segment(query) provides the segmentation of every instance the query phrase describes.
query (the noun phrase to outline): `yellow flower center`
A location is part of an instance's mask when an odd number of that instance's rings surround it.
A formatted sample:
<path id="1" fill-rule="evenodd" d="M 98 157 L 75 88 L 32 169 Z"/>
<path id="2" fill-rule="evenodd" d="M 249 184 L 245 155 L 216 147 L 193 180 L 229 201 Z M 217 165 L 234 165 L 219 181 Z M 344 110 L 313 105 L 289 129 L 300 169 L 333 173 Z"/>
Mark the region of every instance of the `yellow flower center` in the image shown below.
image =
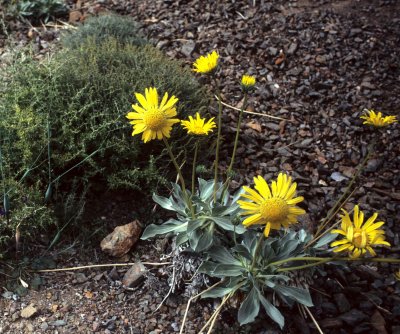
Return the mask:
<path id="1" fill-rule="evenodd" d="M 287 216 L 289 212 L 289 207 L 285 200 L 284 200 L 280 198 L 272 198 L 265 200 L 260 206 L 260 212 L 261 216 L 267 220 L 268 222 L 275 223 L 284 220 Z"/>
<path id="2" fill-rule="evenodd" d="M 365 248 L 367 243 L 367 236 L 365 231 L 361 230 L 356 230 L 353 236 L 353 240 L 352 241 L 354 246 L 358 248 Z"/>
<path id="3" fill-rule="evenodd" d="M 203 126 L 195 124 L 194 124 L 192 128 L 190 130 L 193 134 L 197 135 L 201 135 L 205 134 L 205 132 Z"/>
<path id="4" fill-rule="evenodd" d="M 165 121 L 166 120 L 165 113 L 161 110 L 157 108 L 153 108 L 155 109 L 149 109 L 145 112 L 143 117 L 143 121 L 147 128 L 151 130 L 155 131 L 159 130 L 164 127 Z"/>

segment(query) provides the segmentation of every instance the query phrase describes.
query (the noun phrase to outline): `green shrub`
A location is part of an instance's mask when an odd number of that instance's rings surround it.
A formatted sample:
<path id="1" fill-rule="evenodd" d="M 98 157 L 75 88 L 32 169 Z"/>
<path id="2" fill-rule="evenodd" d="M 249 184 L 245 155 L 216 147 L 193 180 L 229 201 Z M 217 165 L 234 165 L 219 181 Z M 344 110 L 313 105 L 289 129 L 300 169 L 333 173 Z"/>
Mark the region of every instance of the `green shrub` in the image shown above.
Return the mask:
<path id="1" fill-rule="evenodd" d="M 69 48 L 76 48 L 86 44 L 88 38 L 92 38 L 96 44 L 99 44 L 111 37 L 117 39 L 120 43 L 141 46 L 149 43 L 139 31 L 139 26 L 132 18 L 116 15 L 103 15 L 96 17 L 91 17 L 85 20 L 82 25 L 78 26 L 77 30 L 65 32 L 62 37 L 62 45 Z"/>
<path id="2" fill-rule="evenodd" d="M 39 63 L 28 57 L 7 68 L 0 81 L 0 144 L 3 152 L 5 175 L 2 179 L 2 192 L 7 190 L 4 180 L 18 180 L 29 170 L 22 185 L 33 188 L 40 193 L 38 205 L 43 206 L 46 189 L 46 199 L 58 200 L 61 194 L 74 188 L 78 193 L 90 186 L 91 190 L 103 191 L 108 187 L 116 189 L 126 188 L 139 190 L 148 197 L 165 179 L 163 175 L 170 166 L 164 164 L 163 171 L 156 167 L 156 161 L 162 159 L 162 142 L 154 141 L 145 145 L 139 145 L 140 138 L 131 136 L 131 127 L 125 116 L 131 109 L 130 105 L 136 102 L 132 92 L 143 92 L 146 87 L 156 86 L 160 93 L 167 92 L 179 97 L 178 110 L 179 117 L 185 118 L 206 106 L 205 93 L 188 69 L 182 68 L 181 63 L 169 59 L 152 46 L 139 47 L 120 43 L 112 37 L 101 43 L 89 38 L 80 48 L 63 50 L 51 58 Z M 170 143 L 183 150 L 186 139 L 177 126 Z M 14 204 L 23 195 L 23 191 L 9 199 Z M 10 228 L 1 220 L 2 228 Z"/>
<path id="3" fill-rule="evenodd" d="M 63 0 L 20 0 L 16 1 L 3 1 L 6 9 L 6 14 L 15 17 L 21 17 L 26 18 L 34 22 L 38 22 L 41 20 L 46 22 L 52 19 L 66 16 L 68 13 L 68 8 Z"/>

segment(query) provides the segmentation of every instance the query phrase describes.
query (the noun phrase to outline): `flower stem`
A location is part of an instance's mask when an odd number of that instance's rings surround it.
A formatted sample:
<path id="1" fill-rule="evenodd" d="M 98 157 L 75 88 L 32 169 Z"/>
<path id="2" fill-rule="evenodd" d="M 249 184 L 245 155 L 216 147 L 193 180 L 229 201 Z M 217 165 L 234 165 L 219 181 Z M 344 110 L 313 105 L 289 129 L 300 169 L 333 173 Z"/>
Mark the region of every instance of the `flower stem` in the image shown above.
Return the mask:
<path id="1" fill-rule="evenodd" d="M 233 167 L 235 159 L 237 148 L 240 131 L 240 126 L 242 122 L 243 114 L 243 113 L 247 106 L 248 96 L 247 92 L 245 92 L 244 95 L 244 99 L 243 104 L 240 110 L 239 116 L 237 124 L 234 146 L 230 162 L 230 164 L 227 170 L 227 179 L 224 184 L 223 190 L 220 198 L 224 198 L 226 192 L 229 186 L 230 182 L 232 178 L 231 174 Z"/>
<path id="2" fill-rule="evenodd" d="M 198 153 L 199 141 L 196 141 L 195 146 L 194 156 L 193 161 L 192 176 L 192 180 L 191 191 L 193 197 L 195 189 L 195 185 L 196 167 Z"/>
<path id="3" fill-rule="evenodd" d="M 264 238 L 264 236 L 262 232 L 257 242 L 255 250 L 253 257 L 252 264 L 251 262 L 250 272 L 252 272 L 256 263 L 257 258 L 262 242 Z"/>
<path id="4" fill-rule="evenodd" d="M 218 87 L 218 83 L 216 79 L 214 77 L 217 94 L 218 100 L 218 119 L 217 117 L 218 127 L 217 137 L 216 150 L 214 164 L 214 194 L 213 192 L 214 202 L 218 201 L 217 200 L 218 178 L 219 153 L 221 136 L 221 128 L 222 108 L 221 93 Z"/>
<path id="5" fill-rule="evenodd" d="M 237 148 L 238 141 L 240 132 L 240 126 L 242 121 L 244 109 L 247 107 L 248 95 L 246 91 L 244 94 L 244 99 L 243 104 L 240 111 L 238 120 L 237 124 L 236 133 L 234 144 L 234 146 L 231 159 L 230 164 L 227 171 L 228 177 L 229 179 L 230 177 L 230 172 L 232 171 L 235 159 Z"/>
<path id="6" fill-rule="evenodd" d="M 296 270 L 303 269 L 309 267 L 316 266 L 324 263 L 336 261 L 359 262 L 369 262 L 392 263 L 400 263 L 400 259 L 388 258 L 362 258 L 340 257 L 293 257 L 270 263 L 269 266 L 277 266 L 286 263 L 296 261 L 314 261 L 314 263 L 308 263 L 303 265 L 292 267 L 285 267 L 278 269 L 278 272 Z"/>
<path id="7" fill-rule="evenodd" d="M 168 152 L 178 174 L 180 182 L 181 182 L 182 189 L 185 199 L 186 202 L 191 212 L 192 218 L 196 217 L 195 216 L 195 215 L 191 200 L 189 198 L 187 193 L 186 188 L 185 182 L 181 171 L 179 166 L 174 156 L 171 148 L 169 144 L 167 139 L 164 137 L 162 137 Z"/>
<path id="8" fill-rule="evenodd" d="M 321 232 L 334 217 L 344 202 L 353 185 L 358 178 L 372 154 L 375 144 L 375 140 L 368 146 L 368 153 L 363 160 L 359 166 L 356 172 L 342 195 L 331 210 L 329 211 L 327 216 L 318 228 L 313 238 L 304 248 L 307 248 L 314 243 L 319 239 L 329 232 L 329 229 L 320 234 Z"/>

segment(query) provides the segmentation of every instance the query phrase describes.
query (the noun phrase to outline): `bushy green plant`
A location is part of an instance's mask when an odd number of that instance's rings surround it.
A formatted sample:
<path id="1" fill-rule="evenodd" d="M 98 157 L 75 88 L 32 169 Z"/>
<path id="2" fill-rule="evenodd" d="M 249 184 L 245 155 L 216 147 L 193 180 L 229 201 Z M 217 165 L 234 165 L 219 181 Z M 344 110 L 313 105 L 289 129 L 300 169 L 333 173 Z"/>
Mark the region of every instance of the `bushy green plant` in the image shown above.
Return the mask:
<path id="1" fill-rule="evenodd" d="M 40 64 L 31 61 L 27 61 L 17 66 L 5 90 L 0 108 L 3 116 L 0 122 L 0 126 L 7 127 L 20 113 L 24 117 L 13 132 L 13 145 L 18 149 L 14 157 L 14 170 L 19 171 L 22 165 L 27 166 L 42 152 L 43 147 L 47 146 L 47 123 L 51 131 L 50 138 L 52 175 L 50 179 L 53 180 L 84 159 L 89 158 L 73 174 L 87 180 L 98 176 L 97 181 L 105 180 L 113 188 L 124 184 L 139 189 L 143 171 L 146 182 L 154 179 L 159 182 L 160 178 L 150 177 L 149 170 L 157 174 L 153 164 L 148 162 L 150 155 L 158 156 L 161 150 L 159 145 L 148 146 L 145 151 L 141 151 L 137 140 L 132 140 L 130 127 L 125 118 L 127 108 L 133 101 L 133 91 L 141 90 L 148 85 L 156 85 L 162 91 L 172 92 L 182 100 L 178 113 L 184 117 L 204 107 L 205 102 L 204 93 L 188 70 L 182 69 L 180 63 L 167 58 L 152 46 L 138 47 L 130 45 L 123 45 L 111 38 L 99 45 L 90 39 L 79 49 L 66 49 L 47 61 Z M 43 168 L 41 178 L 47 178 L 48 171 Z M 31 127 L 21 126 L 28 122 Z"/>
<path id="2" fill-rule="evenodd" d="M 182 102 L 178 111 L 182 118 L 205 107 L 205 90 L 201 88 L 188 69 L 183 69 L 180 63 L 168 58 L 152 46 L 139 47 L 128 44 L 122 44 L 112 37 L 101 43 L 89 38 L 80 48 L 63 50 L 54 56 L 39 63 L 27 57 L 23 57 L 3 72 L 0 87 L 0 112 L 2 116 L 0 120 L 1 148 L 8 148 L 6 162 L 7 178 L 17 180 L 28 171 L 24 178 L 25 185 L 37 184 L 37 189 L 42 191 L 42 199 L 53 200 L 63 192 L 71 190 L 73 186 L 79 193 L 91 185 L 90 189 L 99 191 L 108 187 L 119 189 L 124 188 L 140 190 L 156 189 L 159 184 L 165 184 L 164 173 L 169 172 L 166 164 L 161 168 L 155 167 L 155 162 L 163 158 L 161 145 L 149 145 L 144 151 L 138 144 L 139 140 L 131 136 L 131 129 L 125 118 L 128 107 L 134 100 L 133 92 L 154 84 L 159 90 L 173 92 Z M 172 144 L 182 149 L 183 131 L 178 131 Z"/>
<path id="3" fill-rule="evenodd" d="M 85 20 L 82 25 L 78 26 L 76 30 L 68 31 L 65 32 L 62 37 L 62 43 L 64 47 L 72 48 L 76 48 L 87 43 L 87 39 L 90 38 L 97 44 L 99 44 L 111 37 L 117 39 L 120 43 L 141 46 L 149 43 L 139 31 L 139 25 L 132 18 L 111 14 L 95 17 L 91 17 Z"/>
<path id="4" fill-rule="evenodd" d="M 51 19 L 62 17 L 68 14 L 68 8 L 64 0 L 19 0 L 17 1 L 10 1 L 7 7 L 7 14 L 16 17 L 22 17 L 37 22 L 41 20 L 45 22 L 49 21 Z"/>

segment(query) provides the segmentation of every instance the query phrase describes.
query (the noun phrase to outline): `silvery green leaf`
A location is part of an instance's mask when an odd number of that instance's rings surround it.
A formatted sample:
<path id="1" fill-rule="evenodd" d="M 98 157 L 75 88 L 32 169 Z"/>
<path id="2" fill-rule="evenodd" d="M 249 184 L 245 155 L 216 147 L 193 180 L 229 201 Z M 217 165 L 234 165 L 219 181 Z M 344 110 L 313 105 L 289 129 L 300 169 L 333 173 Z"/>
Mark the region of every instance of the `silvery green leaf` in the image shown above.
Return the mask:
<path id="1" fill-rule="evenodd" d="M 179 246 L 183 244 L 188 241 L 188 236 L 186 232 L 187 231 L 180 233 L 179 233 L 176 238 L 176 246 Z"/>
<path id="2" fill-rule="evenodd" d="M 246 232 L 246 229 L 241 225 L 233 225 L 231 220 L 230 218 L 218 217 L 211 217 L 207 217 L 212 220 L 220 227 L 225 230 L 230 231 L 234 231 L 239 234 L 242 234 Z"/>
<path id="3" fill-rule="evenodd" d="M 264 284 L 269 287 L 271 288 L 275 288 L 276 284 L 272 281 L 267 279 L 267 280 L 264 281 Z"/>
<path id="4" fill-rule="evenodd" d="M 293 299 L 298 302 L 306 306 L 313 306 L 313 305 L 310 294 L 308 290 L 295 287 L 286 286 L 280 285 L 276 285 L 273 288 L 275 291 L 283 295 Z"/>
<path id="5" fill-rule="evenodd" d="M 153 194 L 153 201 L 160 205 L 163 208 L 167 210 L 178 212 L 180 214 L 184 216 L 186 216 L 184 201 L 183 200 L 179 201 L 178 202 L 174 201 L 172 197 L 168 198 L 160 196 Z"/>
<path id="6" fill-rule="evenodd" d="M 187 232 L 188 234 L 192 233 L 196 230 L 204 227 L 203 225 L 206 221 L 205 219 L 201 219 L 197 218 L 199 219 L 193 219 L 188 222 Z"/>
<path id="7" fill-rule="evenodd" d="M 177 233 L 186 232 L 187 227 L 187 223 L 183 223 L 180 221 L 172 219 L 170 219 L 170 220 L 161 225 L 152 224 L 146 227 L 141 237 L 142 241 L 155 236 L 165 234 L 171 232 Z"/>
<path id="8" fill-rule="evenodd" d="M 315 245 L 314 248 L 320 248 L 330 243 L 337 238 L 338 234 L 336 233 L 328 233 L 320 239 L 319 240 Z"/>
<path id="9" fill-rule="evenodd" d="M 248 260 L 252 260 L 252 257 L 250 253 L 247 248 L 243 245 L 237 245 L 233 247 L 232 250 L 242 256 Z"/>
<path id="10" fill-rule="evenodd" d="M 255 321 L 254 320 L 259 313 L 260 301 L 259 296 L 256 288 L 254 287 L 253 287 L 241 305 L 238 312 L 238 320 L 241 326 L 242 325 Z"/>
<path id="11" fill-rule="evenodd" d="M 188 233 L 189 240 L 190 246 L 194 251 L 199 252 L 203 251 L 209 248 L 212 244 L 213 240 L 214 228 L 214 224 L 212 223 L 197 229 L 190 233 Z"/>
<path id="12" fill-rule="evenodd" d="M 243 243 L 248 250 L 252 253 L 254 252 L 254 246 L 256 245 L 258 237 L 256 232 L 251 230 L 247 230 L 246 233 L 243 234 Z"/>
<path id="13" fill-rule="evenodd" d="M 279 274 L 275 274 L 271 275 L 257 275 L 257 278 L 263 278 L 267 280 L 267 281 L 278 280 L 280 279 L 285 281 L 286 282 L 290 281 L 290 278 L 288 276 Z"/>
<path id="14" fill-rule="evenodd" d="M 288 240 L 287 242 L 283 244 L 279 250 L 279 252 L 273 259 L 273 261 L 277 261 L 282 259 L 290 257 L 290 254 L 299 246 L 299 242 L 296 240 Z"/>
<path id="15" fill-rule="evenodd" d="M 304 229 L 301 229 L 298 233 L 298 238 L 301 242 L 305 242 L 309 241 L 305 239 L 308 239 L 310 237 L 310 233 L 309 235 Z"/>
<path id="16" fill-rule="evenodd" d="M 196 205 L 197 211 L 198 212 L 204 212 L 208 213 L 211 212 L 211 208 L 207 202 L 205 202 L 198 197 L 192 197 L 192 200 L 195 205 Z"/>
<path id="17" fill-rule="evenodd" d="M 175 183 L 171 183 L 173 190 L 173 195 L 175 198 L 183 200 L 184 196 L 183 197 L 183 193 L 179 185 L 180 184 Z"/>
<path id="18" fill-rule="evenodd" d="M 221 246 L 214 246 L 209 249 L 208 253 L 211 258 L 216 261 L 224 264 L 241 265 L 240 261 L 234 258 L 230 252 L 225 248 Z"/>
<path id="19" fill-rule="evenodd" d="M 212 197 L 214 188 L 214 181 L 207 181 L 199 178 L 198 180 L 199 182 L 199 190 L 200 198 L 204 201 L 208 201 Z"/>
<path id="20" fill-rule="evenodd" d="M 228 276 L 235 277 L 240 276 L 244 270 L 245 269 L 241 266 L 228 264 L 230 265 L 222 264 L 218 264 L 214 269 L 211 274 L 214 276 L 220 277 L 224 277 Z"/>
<path id="21" fill-rule="evenodd" d="M 216 287 L 211 290 L 208 291 L 201 295 L 201 298 L 219 298 L 224 296 L 229 293 L 233 290 L 233 288 L 223 287 Z"/>
<path id="22" fill-rule="evenodd" d="M 258 291 L 259 293 L 259 299 L 261 302 L 265 310 L 269 317 L 273 320 L 279 325 L 281 329 L 284 327 L 284 318 L 280 311 L 273 305 L 262 295 L 260 291 Z"/>
<path id="23" fill-rule="evenodd" d="M 232 202 L 232 203 L 236 203 L 238 199 L 239 200 L 240 199 L 240 195 L 244 193 L 245 192 L 243 188 L 241 188 L 233 195 Z"/>
<path id="24" fill-rule="evenodd" d="M 172 205 L 172 204 L 171 200 L 165 197 L 159 196 L 154 193 L 152 197 L 153 201 L 160 205 L 163 208 L 168 210 L 175 211 Z"/>
<path id="25" fill-rule="evenodd" d="M 247 278 L 239 277 L 227 277 L 226 284 L 225 282 L 224 287 L 231 288 L 235 287 L 236 289 L 238 285 L 244 285 L 239 283 L 241 282 L 242 284 L 244 279 L 247 280 Z"/>
<path id="26" fill-rule="evenodd" d="M 237 204 L 233 203 L 231 205 L 225 206 L 215 206 L 212 211 L 212 215 L 215 216 L 223 216 L 234 215 L 238 213 L 240 209 L 240 208 Z"/>
<path id="27" fill-rule="evenodd" d="M 210 275 L 211 275 L 214 270 L 217 266 L 218 264 L 213 262 L 207 261 L 206 261 L 202 263 L 198 269 L 199 274 L 200 273 L 204 273 Z"/>

